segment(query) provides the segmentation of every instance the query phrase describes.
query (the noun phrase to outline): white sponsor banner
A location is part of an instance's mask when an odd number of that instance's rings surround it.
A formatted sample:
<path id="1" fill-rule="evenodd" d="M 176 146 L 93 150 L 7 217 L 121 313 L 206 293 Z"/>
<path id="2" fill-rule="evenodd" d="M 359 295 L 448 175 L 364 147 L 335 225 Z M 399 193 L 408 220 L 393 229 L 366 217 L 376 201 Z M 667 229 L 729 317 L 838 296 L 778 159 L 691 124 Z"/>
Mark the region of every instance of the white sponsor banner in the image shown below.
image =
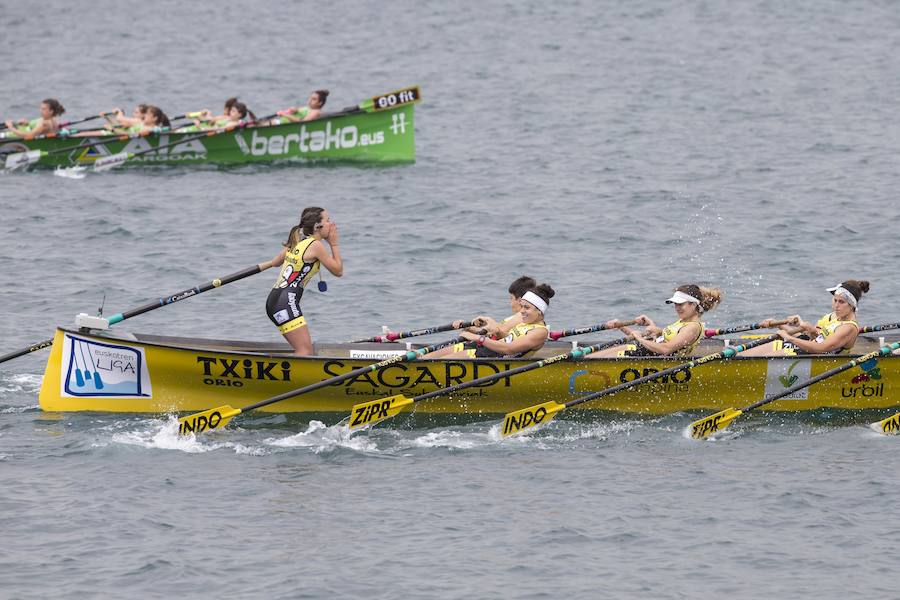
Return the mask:
<path id="1" fill-rule="evenodd" d="M 768 359 L 767 364 L 767 374 L 765 392 L 766 399 L 783 392 L 791 386 L 809 379 L 811 363 L 811 359 L 791 358 L 783 359 Z M 784 399 L 807 399 L 809 387 L 806 387 L 784 397 Z"/>
<path id="2" fill-rule="evenodd" d="M 84 339 L 67 333 L 64 337 L 60 377 L 62 397 L 152 397 L 152 388 L 146 359 L 143 348 L 105 342 L 94 339 Z"/>
<path id="3" fill-rule="evenodd" d="M 407 351 L 403 350 L 350 350 L 350 358 L 357 359 L 384 359 L 400 355 L 405 355 Z"/>

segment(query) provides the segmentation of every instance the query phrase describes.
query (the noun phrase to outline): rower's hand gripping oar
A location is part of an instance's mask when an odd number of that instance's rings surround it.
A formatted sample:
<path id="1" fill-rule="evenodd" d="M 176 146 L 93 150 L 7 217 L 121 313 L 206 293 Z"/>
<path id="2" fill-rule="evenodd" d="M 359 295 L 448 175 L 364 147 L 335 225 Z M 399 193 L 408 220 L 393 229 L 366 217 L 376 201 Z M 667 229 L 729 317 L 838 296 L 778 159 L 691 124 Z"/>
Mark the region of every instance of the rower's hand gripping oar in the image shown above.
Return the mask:
<path id="1" fill-rule="evenodd" d="M 474 324 L 471 322 L 464 322 L 458 327 L 454 327 L 453 323 L 434 327 L 408 331 L 404 332 L 389 332 L 383 335 L 362 339 L 353 340 L 347 343 L 366 343 L 370 342 L 381 343 L 393 342 L 397 340 L 412 337 L 428 335 L 436 333 L 468 328 Z"/>
<path id="2" fill-rule="evenodd" d="M 626 337 L 592 346 L 579 347 L 565 354 L 558 355 L 498 373 L 423 394 L 409 399 L 402 394 L 357 404 L 352 407 L 349 426 L 351 430 L 362 427 L 373 425 L 397 415 L 406 407 L 421 401 L 448 394 L 474 386 L 478 386 L 567 360 L 577 360 L 602 349 L 626 343 L 630 339 Z"/>
<path id="3" fill-rule="evenodd" d="M 779 336 L 773 335 L 744 344 L 726 347 L 721 351 L 698 358 L 685 363 L 592 393 L 564 403 L 550 401 L 506 414 L 502 423 L 501 436 L 507 437 L 549 421 L 559 412 L 577 405 L 604 397 L 646 383 L 717 360 L 730 358 L 748 349 L 774 341 Z"/>
<path id="4" fill-rule="evenodd" d="M 377 363 L 355 369 L 345 374 L 323 380 L 258 402 L 241 408 L 234 408 L 229 405 L 225 405 L 190 415 L 179 419 L 179 434 L 184 435 L 194 434 L 225 427 L 232 418 L 240 414 L 266 406 L 354 378 L 400 362 L 412 361 L 443 347 L 465 341 L 461 336 L 450 340 L 415 350 L 410 350 Z"/>
<path id="5" fill-rule="evenodd" d="M 712 329 L 706 329 L 703 334 L 706 338 L 734 333 L 749 331 L 769 327 L 764 327 L 762 322 L 758 323 L 737 326 L 728 328 Z M 549 334 L 550 339 L 555 341 L 562 337 L 566 337 L 601 331 L 609 329 L 605 323 L 588 327 L 570 329 L 562 331 L 554 331 Z M 789 320 L 778 320 L 771 323 L 771 327 L 786 324 Z M 620 322 L 617 327 L 634 325 L 637 321 L 631 320 L 632 321 Z"/>
<path id="6" fill-rule="evenodd" d="M 794 385 L 773 396 L 749 405 L 741 409 L 730 408 L 693 422 L 688 429 L 689 436 L 694 439 L 704 439 L 715 433 L 724 429 L 735 419 L 741 415 L 792 394 L 807 387 L 869 361 L 888 354 L 900 347 L 900 341 L 884 346 L 878 350 L 854 359 L 840 366 L 824 372 L 803 382 Z"/>
<path id="7" fill-rule="evenodd" d="M 144 313 L 185 299 L 235 281 L 254 275 L 271 267 L 273 263 L 269 261 L 255 265 L 234 273 L 210 281 L 166 297 L 162 297 L 139 307 L 110 316 L 107 320 L 110 325 Z M 0 363 L 16 358 L 52 345 L 52 338 L 37 343 L 25 348 L 0 356 Z"/>

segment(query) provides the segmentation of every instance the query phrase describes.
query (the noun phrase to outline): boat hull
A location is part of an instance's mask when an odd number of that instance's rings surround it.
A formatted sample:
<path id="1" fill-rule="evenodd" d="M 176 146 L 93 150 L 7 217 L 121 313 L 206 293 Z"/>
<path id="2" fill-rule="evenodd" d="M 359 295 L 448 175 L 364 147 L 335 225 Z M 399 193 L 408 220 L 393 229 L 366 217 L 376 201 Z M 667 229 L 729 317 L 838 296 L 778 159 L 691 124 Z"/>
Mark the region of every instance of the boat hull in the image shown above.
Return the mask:
<path id="1" fill-rule="evenodd" d="M 59 328 L 56 333 L 40 392 L 40 405 L 44 411 L 103 411 L 125 413 L 171 413 L 200 411 L 227 404 L 240 407 L 332 377 L 383 359 L 387 352 L 400 352 L 399 345 L 386 350 L 383 345 L 347 344 L 318 348 L 328 356 L 293 357 L 286 346 L 176 338 L 87 333 Z M 742 406 L 779 392 L 800 381 L 847 362 L 843 357 L 743 358 L 715 362 L 576 407 L 633 413 L 660 414 L 693 410 L 715 410 Z M 619 358 L 563 362 L 416 404 L 417 413 L 484 415 L 500 414 L 549 400 L 561 402 L 679 364 L 678 358 Z M 353 404 L 397 394 L 412 396 L 511 369 L 531 361 L 520 359 L 465 359 L 457 360 L 424 360 L 395 364 L 375 372 L 262 408 L 262 412 L 349 413 Z M 896 407 L 900 402 L 900 357 L 889 356 L 878 361 L 877 368 L 866 372 L 857 367 L 764 407 L 768 410 L 797 411 L 828 407 L 851 410 Z M 566 353 L 567 344 L 550 344 L 542 352 L 545 356 Z"/>
<path id="2" fill-rule="evenodd" d="M 40 159 L 38 166 L 63 167 L 91 164 L 98 159 L 120 153 L 144 153 L 129 159 L 126 164 L 237 164 L 274 161 L 286 159 L 399 163 L 415 161 L 414 118 L 414 104 L 375 112 L 355 112 L 299 123 L 293 123 L 264 127 L 248 127 L 191 140 L 198 132 L 154 134 L 129 140 L 120 140 L 113 136 L 48 138 L 33 140 L 0 141 L 0 155 L 33 150 L 52 152 L 64 149 L 69 151 L 49 155 Z M 154 152 L 160 145 L 166 147 Z"/>

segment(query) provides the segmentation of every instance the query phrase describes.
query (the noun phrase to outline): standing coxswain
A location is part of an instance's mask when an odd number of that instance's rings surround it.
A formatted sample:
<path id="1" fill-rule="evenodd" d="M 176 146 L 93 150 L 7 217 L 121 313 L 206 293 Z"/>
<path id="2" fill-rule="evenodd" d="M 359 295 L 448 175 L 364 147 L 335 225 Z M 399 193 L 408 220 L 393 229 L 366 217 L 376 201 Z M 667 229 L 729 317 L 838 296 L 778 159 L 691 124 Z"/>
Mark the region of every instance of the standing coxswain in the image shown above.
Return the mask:
<path id="1" fill-rule="evenodd" d="M 308 207 L 303 210 L 298 224 L 292 227 L 283 248 L 272 260 L 274 266 L 282 265 L 278 277 L 267 298 L 266 313 L 292 347 L 296 355 L 312 355 L 313 347 L 306 320 L 300 308 L 300 300 L 307 284 L 319 270 L 321 265 L 338 278 L 343 275 L 343 263 L 339 249 L 337 224 L 330 221 L 327 211 L 319 207 Z M 324 245 L 327 240 L 330 250 Z"/>

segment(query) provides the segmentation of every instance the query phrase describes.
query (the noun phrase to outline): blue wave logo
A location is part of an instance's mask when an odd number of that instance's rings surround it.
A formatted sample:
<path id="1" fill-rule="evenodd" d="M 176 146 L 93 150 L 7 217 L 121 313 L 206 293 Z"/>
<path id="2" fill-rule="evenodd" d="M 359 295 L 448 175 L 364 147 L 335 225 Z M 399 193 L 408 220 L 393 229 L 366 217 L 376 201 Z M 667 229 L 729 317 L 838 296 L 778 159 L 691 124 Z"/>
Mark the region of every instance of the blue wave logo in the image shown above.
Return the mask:
<path id="1" fill-rule="evenodd" d="M 82 339 L 67 334 L 64 348 L 63 387 L 66 394 L 78 397 L 87 396 L 149 397 L 149 380 L 142 350 L 125 346 Z"/>

